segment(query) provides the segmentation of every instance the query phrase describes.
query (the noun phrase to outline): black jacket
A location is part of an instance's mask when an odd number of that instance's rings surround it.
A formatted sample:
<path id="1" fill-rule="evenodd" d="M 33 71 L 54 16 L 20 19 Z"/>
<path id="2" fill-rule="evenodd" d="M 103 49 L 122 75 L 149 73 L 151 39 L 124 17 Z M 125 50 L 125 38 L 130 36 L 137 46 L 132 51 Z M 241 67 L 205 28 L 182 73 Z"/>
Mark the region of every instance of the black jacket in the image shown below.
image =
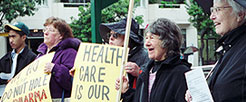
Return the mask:
<path id="1" fill-rule="evenodd" d="M 36 56 L 36 54 L 34 54 L 31 50 L 30 51 L 26 45 L 22 53 L 19 54 L 17 59 L 17 63 L 15 75 L 19 73 L 22 69 L 34 60 L 35 60 Z M 0 60 L 0 73 L 11 73 L 12 60 L 11 56 L 11 52 L 8 52 L 7 54 L 3 56 Z M 5 84 L 7 84 L 7 80 L 5 80 L 0 78 L 0 85 Z"/>
<path id="2" fill-rule="evenodd" d="M 220 46 L 223 46 L 223 48 L 220 52 L 220 53 L 222 57 L 219 59 L 218 63 L 215 67 L 214 71 L 209 82 L 209 86 L 213 97 L 215 102 L 246 102 L 246 44 L 246 26 L 244 25 L 239 27 L 224 35 L 218 42 Z"/>
<path id="3" fill-rule="evenodd" d="M 187 87 L 184 73 L 190 70 L 190 64 L 183 60 L 180 60 L 180 56 L 178 55 L 174 55 L 176 56 L 169 57 L 160 63 L 157 68 L 157 72 L 155 81 L 152 87 L 150 97 L 148 97 L 148 90 L 149 72 L 156 62 L 153 60 L 149 61 L 149 62 L 146 68 L 140 75 L 137 82 L 137 86 L 136 90 L 130 88 L 124 95 L 123 93 L 123 101 L 126 102 L 148 102 L 148 99 L 150 100 L 149 102 L 186 102 L 184 97 L 187 89 Z M 134 95 L 132 94 L 135 93 Z"/>
<path id="4" fill-rule="evenodd" d="M 142 46 L 138 46 L 134 48 L 129 52 L 128 57 L 128 62 L 133 62 L 137 64 L 141 69 L 142 70 L 144 70 L 147 64 L 147 62 L 151 59 L 149 59 L 147 50 Z M 130 74 L 128 74 L 129 81 L 130 87 L 133 87 L 134 82 L 134 78 L 135 79 L 137 78 L 135 77 Z"/>

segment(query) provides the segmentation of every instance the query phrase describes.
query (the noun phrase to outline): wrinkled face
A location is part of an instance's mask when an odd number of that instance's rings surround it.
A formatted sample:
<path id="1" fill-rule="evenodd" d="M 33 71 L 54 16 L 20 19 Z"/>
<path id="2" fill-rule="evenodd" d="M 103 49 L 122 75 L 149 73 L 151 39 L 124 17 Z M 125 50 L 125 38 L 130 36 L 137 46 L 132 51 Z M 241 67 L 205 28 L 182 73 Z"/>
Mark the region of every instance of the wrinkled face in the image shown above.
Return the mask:
<path id="1" fill-rule="evenodd" d="M 124 35 L 118 34 L 115 32 L 111 30 L 108 36 L 109 38 L 109 44 L 111 45 L 118 46 L 122 46 L 120 47 L 124 46 Z"/>
<path id="2" fill-rule="evenodd" d="M 211 7 L 211 12 L 210 19 L 213 20 L 215 26 L 216 32 L 216 33 L 221 35 L 222 36 L 226 33 L 230 31 L 239 26 L 241 21 L 237 15 L 233 10 L 231 6 L 226 2 L 224 1 L 220 1 L 222 2 L 215 2 L 212 8 Z"/>
<path id="3" fill-rule="evenodd" d="M 53 25 L 47 25 L 46 27 L 45 25 L 44 34 L 44 43 L 49 47 L 53 47 L 59 43 L 62 39 L 62 37 L 58 30 L 56 28 L 55 29 Z"/>
<path id="4" fill-rule="evenodd" d="M 12 30 L 10 30 L 8 36 L 9 38 L 9 42 L 12 49 L 17 49 L 17 50 L 23 46 L 25 45 L 25 43 L 26 35 L 20 36 L 16 31 Z"/>
<path id="5" fill-rule="evenodd" d="M 148 54 L 149 58 L 150 58 L 157 61 L 161 61 L 165 59 L 165 55 L 166 55 L 165 49 L 161 47 L 161 43 L 162 41 L 158 38 L 161 36 L 153 34 L 152 34 L 149 32 L 148 32 L 145 38 L 146 38 L 145 46 L 146 46 L 148 50 Z"/>

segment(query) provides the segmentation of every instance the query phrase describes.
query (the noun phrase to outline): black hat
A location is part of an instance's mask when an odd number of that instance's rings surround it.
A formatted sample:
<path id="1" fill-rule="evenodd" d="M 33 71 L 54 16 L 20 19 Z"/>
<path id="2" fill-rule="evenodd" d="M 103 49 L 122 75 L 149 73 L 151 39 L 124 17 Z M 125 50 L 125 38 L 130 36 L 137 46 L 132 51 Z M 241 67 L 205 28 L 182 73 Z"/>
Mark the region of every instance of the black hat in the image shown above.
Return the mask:
<path id="1" fill-rule="evenodd" d="M 18 31 L 22 31 L 23 32 L 27 35 L 30 33 L 29 29 L 24 23 L 20 22 L 17 22 L 12 25 L 9 24 L 5 25 L 5 29 L 9 31 L 11 29 Z"/>
<path id="2" fill-rule="evenodd" d="M 236 2 L 240 5 L 246 9 L 246 0 L 233 0 Z"/>
<path id="3" fill-rule="evenodd" d="M 118 22 L 108 23 L 104 23 L 100 24 L 99 28 L 100 30 L 100 34 L 104 41 L 104 42 L 108 43 L 109 42 L 109 38 L 107 36 L 108 33 L 112 30 L 117 33 L 123 35 L 125 35 L 127 18 L 126 20 L 126 18 Z M 138 34 L 139 28 L 139 24 L 133 19 L 132 18 L 131 28 L 130 35 L 130 39 L 131 39 L 137 43 L 142 44 L 143 42 L 143 38 L 142 36 Z"/>

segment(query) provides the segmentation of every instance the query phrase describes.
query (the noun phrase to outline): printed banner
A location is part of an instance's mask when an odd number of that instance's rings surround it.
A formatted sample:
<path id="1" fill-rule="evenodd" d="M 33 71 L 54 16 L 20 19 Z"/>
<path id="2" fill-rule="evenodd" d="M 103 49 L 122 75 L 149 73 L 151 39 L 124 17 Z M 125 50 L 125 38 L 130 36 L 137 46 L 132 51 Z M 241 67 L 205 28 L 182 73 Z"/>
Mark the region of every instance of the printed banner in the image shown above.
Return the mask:
<path id="1" fill-rule="evenodd" d="M 121 63 L 123 54 L 123 47 L 119 47 L 107 45 L 93 44 L 86 43 L 82 43 L 81 42 L 80 47 L 75 60 L 75 73 L 73 82 L 73 86 L 71 98 L 71 102 L 112 102 L 116 101 L 117 93 L 115 89 L 115 81 L 118 77 L 119 79 Z"/>
<path id="2" fill-rule="evenodd" d="M 51 102 L 51 98 L 50 94 L 49 85 L 51 74 L 44 73 L 44 69 L 45 63 L 50 62 L 51 62 L 54 55 L 54 51 L 53 53 L 48 54 L 40 57 L 27 66 L 12 79 L 11 80 L 7 85 L 3 94 L 2 99 L 1 97 L 1 102 Z"/>

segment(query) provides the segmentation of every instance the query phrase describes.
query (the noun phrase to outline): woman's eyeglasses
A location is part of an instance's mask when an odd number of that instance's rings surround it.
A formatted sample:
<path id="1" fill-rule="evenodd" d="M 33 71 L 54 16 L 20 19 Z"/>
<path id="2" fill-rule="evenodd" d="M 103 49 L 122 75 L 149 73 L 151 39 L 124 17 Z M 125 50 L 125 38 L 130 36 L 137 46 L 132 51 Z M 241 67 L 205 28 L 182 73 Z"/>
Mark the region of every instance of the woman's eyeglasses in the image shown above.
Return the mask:
<path id="1" fill-rule="evenodd" d="M 43 31 L 44 32 L 48 31 L 49 32 L 56 32 L 57 30 L 56 29 L 48 28 L 44 28 Z"/>
<path id="2" fill-rule="evenodd" d="M 220 11 L 225 8 L 231 8 L 231 6 L 226 6 L 222 7 L 211 7 L 210 10 L 211 14 L 212 12 L 216 12 L 216 14 L 219 10 Z"/>
<path id="3" fill-rule="evenodd" d="M 107 33 L 108 40 L 111 36 L 112 34 L 113 38 L 117 39 L 119 36 L 119 35 L 120 34 L 116 33 L 111 34 L 113 33 Z"/>
<path id="4" fill-rule="evenodd" d="M 156 39 L 160 39 L 160 36 L 155 34 L 147 34 L 145 38 L 146 40 L 149 39 L 151 40 Z"/>

